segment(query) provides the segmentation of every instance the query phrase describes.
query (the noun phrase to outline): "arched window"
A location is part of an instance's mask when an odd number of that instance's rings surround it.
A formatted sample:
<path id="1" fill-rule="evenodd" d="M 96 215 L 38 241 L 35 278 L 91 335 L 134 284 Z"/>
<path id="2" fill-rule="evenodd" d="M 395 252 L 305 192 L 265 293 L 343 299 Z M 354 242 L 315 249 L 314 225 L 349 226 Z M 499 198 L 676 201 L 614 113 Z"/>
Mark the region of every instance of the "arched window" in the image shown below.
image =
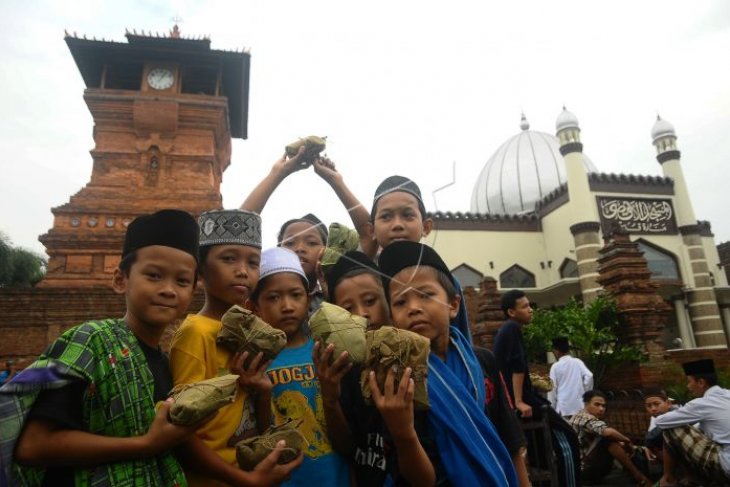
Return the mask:
<path id="1" fill-rule="evenodd" d="M 668 252 L 646 241 L 640 239 L 636 241 L 638 248 L 642 253 L 647 262 L 653 280 L 681 280 L 678 266 L 675 257 Z"/>
<path id="2" fill-rule="evenodd" d="M 559 269 L 560 277 L 563 278 L 575 278 L 579 277 L 578 272 L 577 262 L 569 258 L 565 258 Z"/>
<path id="3" fill-rule="evenodd" d="M 462 288 L 471 287 L 478 288 L 484 276 L 478 271 L 465 263 L 462 264 L 453 269 L 452 273 L 459 281 L 462 287 Z"/>
<path id="4" fill-rule="evenodd" d="M 531 273 L 517 264 L 515 264 L 502 273 L 500 275 L 500 287 L 504 289 L 507 288 L 532 288 L 536 287 L 535 275 Z"/>

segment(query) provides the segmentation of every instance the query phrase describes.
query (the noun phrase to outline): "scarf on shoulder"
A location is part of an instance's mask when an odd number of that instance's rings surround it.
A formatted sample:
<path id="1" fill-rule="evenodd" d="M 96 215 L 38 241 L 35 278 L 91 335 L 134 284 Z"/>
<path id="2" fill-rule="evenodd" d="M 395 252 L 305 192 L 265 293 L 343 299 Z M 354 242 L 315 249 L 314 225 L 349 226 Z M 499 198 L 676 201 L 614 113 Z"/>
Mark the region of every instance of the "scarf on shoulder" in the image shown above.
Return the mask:
<path id="1" fill-rule="evenodd" d="M 431 406 L 428 415 L 430 428 L 450 484 L 457 486 L 479 485 L 501 487 L 518 485 L 511 457 L 484 411 L 485 395 L 482 370 L 467 340 L 453 325 L 450 329 L 450 344 L 445 362 L 432 352 L 428 361 L 428 393 Z"/>
<path id="2" fill-rule="evenodd" d="M 32 406 L 41 391 L 60 388 L 80 380 L 88 384 L 83 400 L 83 422 L 86 431 L 93 434 L 118 437 L 140 436 L 146 433 L 155 415 L 155 408 L 153 400 L 154 380 L 143 352 L 135 336 L 120 318 L 88 322 L 68 330 L 52 343 L 36 361 L 0 389 L 0 484 L 27 487 L 40 485 L 43 479 L 44 469 L 21 467 L 13 462 L 13 451 Z M 179 487 L 187 485 L 180 466 L 170 453 L 157 456 L 75 469 L 75 485 L 82 487 Z"/>

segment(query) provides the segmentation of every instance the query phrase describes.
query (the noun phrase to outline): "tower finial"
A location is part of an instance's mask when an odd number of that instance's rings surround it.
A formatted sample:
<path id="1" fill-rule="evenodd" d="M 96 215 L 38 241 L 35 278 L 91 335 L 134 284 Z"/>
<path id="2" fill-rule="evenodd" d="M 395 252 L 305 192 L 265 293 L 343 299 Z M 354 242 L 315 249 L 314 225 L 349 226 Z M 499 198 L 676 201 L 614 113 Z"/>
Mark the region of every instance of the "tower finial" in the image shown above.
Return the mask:
<path id="1" fill-rule="evenodd" d="M 523 131 L 529 130 L 530 126 L 529 122 L 526 117 L 523 110 L 521 114 L 521 118 L 520 127 Z"/>

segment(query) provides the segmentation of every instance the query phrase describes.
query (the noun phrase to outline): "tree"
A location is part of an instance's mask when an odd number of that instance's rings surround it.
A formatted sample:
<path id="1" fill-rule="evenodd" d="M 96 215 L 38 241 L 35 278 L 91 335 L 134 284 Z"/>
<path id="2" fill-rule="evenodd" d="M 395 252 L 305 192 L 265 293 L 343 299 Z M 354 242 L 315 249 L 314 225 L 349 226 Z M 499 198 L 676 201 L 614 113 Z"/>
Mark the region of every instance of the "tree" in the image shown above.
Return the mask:
<path id="1" fill-rule="evenodd" d="M 606 372 L 611 366 L 631 361 L 639 361 L 643 359 L 640 348 L 622 342 L 617 336 L 619 321 L 616 304 L 613 300 L 600 296 L 585 306 L 573 299 L 564 307 L 552 310 L 537 309 L 534 314 L 532 324 L 526 327 L 524 334 L 527 352 L 533 357 L 540 356 L 552 348 L 552 337 L 567 336 L 573 347 L 573 355 L 583 360 L 594 375 L 594 384 L 598 388 L 605 376 Z"/>
<path id="2" fill-rule="evenodd" d="M 45 274 L 46 268 L 46 260 L 38 254 L 19 247 L 13 247 L 6 235 L 0 233 L 0 288 L 27 288 L 35 286 L 42 279 Z"/>

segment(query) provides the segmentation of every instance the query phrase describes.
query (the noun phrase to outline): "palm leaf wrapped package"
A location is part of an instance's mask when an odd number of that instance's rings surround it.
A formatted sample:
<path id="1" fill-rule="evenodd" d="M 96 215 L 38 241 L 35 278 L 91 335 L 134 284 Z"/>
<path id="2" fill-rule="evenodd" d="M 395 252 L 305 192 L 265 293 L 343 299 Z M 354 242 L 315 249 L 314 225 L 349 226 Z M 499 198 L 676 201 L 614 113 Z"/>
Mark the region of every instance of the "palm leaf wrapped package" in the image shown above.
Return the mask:
<path id="1" fill-rule="evenodd" d="M 359 243 L 359 235 L 355 230 L 351 229 L 344 225 L 335 222 L 329 225 L 327 244 L 321 261 L 321 265 L 325 274 L 330 266 L 334 265 L 341 256 L 347 252 L 357 250 Z"/>
<path id="2" fill-rule="evenodd" d="M 288 157 L 294 157 L 299 151 L 300 147 L 305 146 L 305 151 L 300 160 L 300 163 L 304 166 L 310 166 L 318 156 L 326 147 L 326 137 L 315 136 L 311 136 L 305 137 L 289 144 L 285 147 L 286 153 Z"/>
<path id="3" fill-rule="evenodd" d="M 249 352 L 249 356 L 243 367 L 247 367 L 259 352 L 263 352 L 263 361 L 273 360 L 285 346 L 287 342 L 285 332 L 272 327 L 250 311 L 235 304 L 222 316 L 222 326 L 216 338 L 216 343 L 234 353 Z"/>
<path id="4" fill-rule="evenodd" d="M 367 327 L 367 320 L 331 303 L 323 302 L 320 308 L 309 319 L 310 332 L 313 339 L 320 339 L 323 343 L 323 347 L 330 344 L 334 344 L 333 360 L 340 356 L 342 352 L 347 351 L 350 363 L 361 364 L 365 361 L 366 353 L 366 344 L 365 331 Z"/>
<path id="5" fill-rule="evenodd" d="M 273 451 L 279 441 L 284 440 L 286 444 L 279 458 L 278 463 L 283 464 L 288 463 L 295 459 L 304 448 L 308 446 L 308 442 L 304 437 L 297 429 L 302 421 L 294 423 L 292 419 L 280 425 L 269 427 L 262 435 L 253 437 L 240 441 L 235 445 L 236 451 L 236 457 L 240 468 L 247 471 L 251 471 L 265 458 Z"/>
<path id="6" fill-rule="evenodd" d="M 189 384 L 182 384 L 175 387 L 170 394 L 174 401 L 169 410 L 169 419 L 173 424 L 186 426 L 198 423 L 222 407 L 232 403 L 235 399 L 238 388 L 238 375 L 229 374 Z"/>
<path id="7" fill-rule="evenodd" d="M 547 376 L 536 373 L 530 372 L 530 379 L 533 386 L 538 392 L 546 393 L 552 391 L 553 387 L 553 383 L 551 379 Z"/>
<path id="8" fill-rule="evenodd" d="M 429 408 L 427 385 L 428 358 L 430 351 L 430 342 L 427 338 L 415 333 L 390 326 L 384 326 L 379 329 L 366 332 L 366 356 L 361 375 L 361 388 L 364 399 L 370 404 L 372 400 L 368 377 L 369 371 L 374 370 L 377 383 L 382 392 L 385 387 L 385 380 L 388 372 L 392 367 L 396 369 L 395 386 L 399 383 L 406 368 L 411 366 L 413 379 L 415 384 L 414 403 L 415 409 L 424 410 Z"/>

